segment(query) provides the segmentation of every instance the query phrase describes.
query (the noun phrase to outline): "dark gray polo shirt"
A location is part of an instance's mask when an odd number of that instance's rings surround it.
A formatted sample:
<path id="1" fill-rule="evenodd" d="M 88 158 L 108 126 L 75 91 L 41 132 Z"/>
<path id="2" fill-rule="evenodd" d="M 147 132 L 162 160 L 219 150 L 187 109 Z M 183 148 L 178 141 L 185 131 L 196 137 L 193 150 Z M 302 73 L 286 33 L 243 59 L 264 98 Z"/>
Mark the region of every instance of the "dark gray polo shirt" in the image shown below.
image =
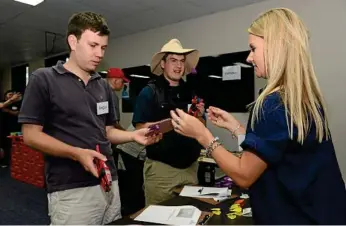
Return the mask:
<path id="1" fill-rule="evenodd" d="M 96 73 L 92 75 L 87 85 L 74 74 L 66 70 L 63 66 L 63 62 L 59 62 L 56 66 L 38 69 L 31 74 L 30 80 L 26 89 L 19 117 L 19 123 L 26 124 L 33 124 L 42 125 L 45 133 L 67 144 L 77 147 L 95 150 L 97 144 L 99 144 L 101 153 L 105 155 L 108 159 L 107 163 L 112 173 L 113 180 L 117 180 L 116 166 L 113 159 L 111 145 L 106 136 L 106 126 L 114 124 L 116 120 L 114 102 L 111 89 L 108 83 L 102 79 L 100 75 Z M 74 160 L 45 155 L 45 169 L 47 189 L 50 192 L 65 190 L 74 188 L 91 186 L 99 184 L 99 180 L 90 173 L 86 171 L 80 163 Z M 97 109 L 98 103 L 108 102 L 108 113 L 101 114 L 102 110 L 98 112 Z"/>

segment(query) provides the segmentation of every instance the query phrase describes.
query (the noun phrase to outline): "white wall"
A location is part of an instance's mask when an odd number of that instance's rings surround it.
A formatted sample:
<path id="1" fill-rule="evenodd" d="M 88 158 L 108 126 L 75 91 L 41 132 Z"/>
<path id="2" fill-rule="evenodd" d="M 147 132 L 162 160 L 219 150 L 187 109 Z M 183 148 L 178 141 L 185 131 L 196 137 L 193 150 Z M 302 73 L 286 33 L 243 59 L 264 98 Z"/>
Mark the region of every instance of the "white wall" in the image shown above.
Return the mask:
<path id="1" fill-rule="evenodd" d="M 317 75 L 329 108 L 330 125 L 339 161 L 345 179 L 346 173 L 346 154 L 344 150 L 346 143 L 345 135 L 346 131 L 344 116 L 346 112 L 346 105 L 344 99 L 346 95 L 346 80 L 344 70 L 346 47 L 345 42 L 346 32 L 344 28 L 346 19 L 346 0 L 271 0 L 195 19 L 175 24 L 112 40 L 106 54 L 105 65 L 120 67 L 136 66 L 150 63 L 152 55 L 161 48 L 163 44 L 173 37 L 178 38 L 186 48 L 196 48 L 200 50 L 202 56 L 229 52 L 242 51 L 248 49 L 247 36 L 246 30 L 251 23 L 261 12 L 274 7 L 287 7 L 298 13 L 307 25 L 311 33 L 311 45 L 314 63 Z M 214 133 L 220 136 L 230 146 L 235 146 L 229 135 L 211 127 Z M 126 128 L 131 120 L 133 114 L 122 114 L 122 124 Z M 247 121 L 247 114 L 237 114 L 236 116 L 243 122 Z M 264 85 L 264 81 L 256 80 L 256 91 Z M 237 97 L 229 97 L 230 101 Z"/>

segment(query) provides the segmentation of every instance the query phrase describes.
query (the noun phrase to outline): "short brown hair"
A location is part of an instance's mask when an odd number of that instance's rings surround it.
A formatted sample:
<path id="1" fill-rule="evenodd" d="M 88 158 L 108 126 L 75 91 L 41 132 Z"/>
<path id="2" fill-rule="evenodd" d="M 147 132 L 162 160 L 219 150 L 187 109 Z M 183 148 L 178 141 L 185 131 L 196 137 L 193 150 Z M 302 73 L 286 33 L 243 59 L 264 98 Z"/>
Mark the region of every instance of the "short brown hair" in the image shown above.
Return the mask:
<path id="1" fill-rule="evenodd" d="M 102 15 L 91 12 L 81 12 L 79 13 L 73 14 L 69 20 L 68 25 L 67 33 L 67 37 L 70 35 L 74 35 L 79 39 L 84 31 L 89 29 L 90 30 L 94 32 L 98 32 L 102 36 L 109 36 L 110 32 L 110 30 L 105 19 Z"/>
<path id="2" fill-rule="evenodd" d="M 165 61 L 165 63 L 169 55 L 183 55 L 185 58 L 186 60 L 186 53 L 180 53 L 166 52 L 161 60 Z"/>

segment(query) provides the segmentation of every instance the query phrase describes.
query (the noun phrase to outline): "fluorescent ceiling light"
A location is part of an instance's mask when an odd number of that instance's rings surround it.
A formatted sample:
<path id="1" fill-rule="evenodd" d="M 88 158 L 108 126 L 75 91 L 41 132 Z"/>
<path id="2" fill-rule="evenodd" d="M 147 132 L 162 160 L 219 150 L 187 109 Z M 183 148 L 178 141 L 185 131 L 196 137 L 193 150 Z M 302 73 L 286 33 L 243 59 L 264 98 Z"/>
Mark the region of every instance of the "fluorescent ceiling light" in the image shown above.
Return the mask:
<path id="1" fill-rule="evenodd" d="M 221 78 L 223 77 L 214 75 L 210 75 L 207 77 L 214 78 L 223 79 Z"/>
<path id="2" fill-rule="evenodd" d="M 250 65 L 238 62 L 237 62 L 233 64 L 238 65 L 244 68 L 252 68 L 252 66 Z"/>
<path id="3" fill-rule="evenodd" d="M 43 2 L 45 0 L 13 0 L 19 2 L 26 4 L 30 4 L 29 5 L 35 6 Z"/>
<path id="4" fill-rule="evenodd" d="M 130 75 L 131 77 L 144 78 L 149 79 L 150 77 L 149 76 L 145 76 L 141 75 L 132 74 Z"/>

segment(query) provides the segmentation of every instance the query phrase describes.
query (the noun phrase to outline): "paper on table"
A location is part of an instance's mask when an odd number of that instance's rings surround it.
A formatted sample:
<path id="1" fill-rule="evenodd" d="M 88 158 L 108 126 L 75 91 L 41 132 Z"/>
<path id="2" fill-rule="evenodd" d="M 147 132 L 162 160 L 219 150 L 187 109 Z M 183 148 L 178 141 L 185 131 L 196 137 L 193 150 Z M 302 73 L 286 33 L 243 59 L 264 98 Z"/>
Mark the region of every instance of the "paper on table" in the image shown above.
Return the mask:
<path id="1" fill-rule="evenodd" d="M 197 225 L 199 218 L 201 215 L 201 211 L 197 208 L 193 206 L 168 206 L 150 205 L 139 215 L 135 219 L 136 221 L 140 221 L 144 222 L 164 224 L 177 225 Z"/>
<path id="2" fill-rule="evenodd" d="M 226 196 L 214 197 L 213 199 L 218 202 L 222 202 L 223 201 L 231 198 L 232 193 L 232 189 L 228 189 L 228 195 Z"/>
<path id="3" fill-rule="evenodd" d="M 248 217 L 252 217 L 252 209 L 250 208 L 244 208 L 242 214 L 243 216 Z"/>
<path id="4" fill-rule="evenodd" d="M 190 197 L 205 198 L 212 198 L 227 197 L 228 195 L 228 188 L 223 188 L 209 187 L 189 186 L 184 186 L 180 194 L 180 196 Z"/>

